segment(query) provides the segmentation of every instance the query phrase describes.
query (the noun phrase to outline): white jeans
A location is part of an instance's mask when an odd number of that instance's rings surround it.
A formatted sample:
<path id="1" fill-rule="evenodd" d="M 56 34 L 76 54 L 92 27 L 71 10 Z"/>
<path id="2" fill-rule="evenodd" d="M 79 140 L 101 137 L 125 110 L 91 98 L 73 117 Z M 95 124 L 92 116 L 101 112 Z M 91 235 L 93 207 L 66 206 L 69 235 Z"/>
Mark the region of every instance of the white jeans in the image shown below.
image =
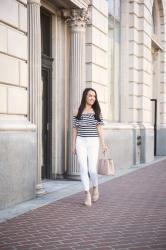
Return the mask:
<path id="1" fill-rule="evenodd" d="M 98 182 L 97 165 L 98 161 L 99 145 L 99 138 L 97 137 L 83 137 L 77 136 L 76 141 L 76 150 L 78 159 L 80 166 L 80 174 L 83 185 L 85 191 L 89 191 L 90 187 L 89 181 L 89 177 L 90 174 L 90 176 L 92 183 L 93 186 L 98 186 Z M 88 176 L 88 171 L 89 173 L 89 174 Z"/>

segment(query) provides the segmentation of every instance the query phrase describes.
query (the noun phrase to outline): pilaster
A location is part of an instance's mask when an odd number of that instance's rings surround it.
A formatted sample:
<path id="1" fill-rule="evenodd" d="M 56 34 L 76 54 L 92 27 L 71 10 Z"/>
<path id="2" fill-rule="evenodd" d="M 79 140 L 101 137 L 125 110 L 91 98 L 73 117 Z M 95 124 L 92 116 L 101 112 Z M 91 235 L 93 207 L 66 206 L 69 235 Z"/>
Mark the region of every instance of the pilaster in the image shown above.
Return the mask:
<path id="1" fill-rule="evenodd" d="M 128 97 L 129 93 L 129 5 L 128 1 L 122 1 L 121 4 L 121 21 L 120 26 L 121 24 L 120 30 L 121 34 L 120 47 L 120 65 L 121 63 L 120 72 L 120 117 L 120 121 L 125 123 L 129 121 L 128 113 L 129 103 Z"/>
<path id="2" fill-rule="evenodd" d="M 64 16 L 66 19 L 66 21 L 70 27 L 71 31 L 70 52 L 70 103 L 69 126 L 69 155 L 68 160 L 69 158 L 69 163 L 68 172 L 69 176 L 77 175 L 79 174 L 79 170 L 76 157 L 72 155 L 72 118 L 75 111 L 78 110 L 79 105 L 81 101 L 82 93 L 86 86 L 85 81 L 85 37 L 86 23 L 88 22 L 87 11 L 84 9 L 73 9 L 70 11 L 64 11 Z"/>
<path id="3" fill-rule="evenodd" d="M 29 116 L 31 122 L 37 125 L 37 181 L 36 190 L 37 194 L 39 194 L 43 193 L 43 190 L 41 180 L 42 153 L 42 116 L 41 118 L 42 112 L 42 95 L 41 72 L 41 39 L 40 16 L 40 0 L 28 0 L 29 16 L 29 69 L 29 73 L 30 95 L 30 99 Z"/>

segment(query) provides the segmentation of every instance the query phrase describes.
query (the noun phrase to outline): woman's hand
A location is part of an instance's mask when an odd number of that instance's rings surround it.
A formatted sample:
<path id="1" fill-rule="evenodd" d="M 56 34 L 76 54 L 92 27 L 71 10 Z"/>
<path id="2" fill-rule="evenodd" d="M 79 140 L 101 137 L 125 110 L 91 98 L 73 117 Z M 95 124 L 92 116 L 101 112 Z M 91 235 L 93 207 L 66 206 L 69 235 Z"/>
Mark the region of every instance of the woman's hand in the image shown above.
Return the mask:
<path id="1" fill-rule="evenodd" d="M 75 156 L 76 154 L 76 142 L 77 132 L 77 128 L 74 127 L 72 130 L 72 152 Z"/>
<path id="2" fill-rule="evenodd" d="M 103 129 L 101 125 L 97 125 L 97 130 L 99 135 L 101 148 L 103 153 L 105 153 L 108 149 L 107 145 L 104 143 L 104 133 Z"/>
<path id="3" fill-rule="evenodd" d="M 75 156 L 76 154 L 76 147 L 75 143 L 72 147 L 72 152 Z"/>
<path id="4" fill-rule="evenodd" d="M 104 143 L 102 145 L 101 143 L 102 151 L 104 153 L 108 150 L 108 146 Z"/>

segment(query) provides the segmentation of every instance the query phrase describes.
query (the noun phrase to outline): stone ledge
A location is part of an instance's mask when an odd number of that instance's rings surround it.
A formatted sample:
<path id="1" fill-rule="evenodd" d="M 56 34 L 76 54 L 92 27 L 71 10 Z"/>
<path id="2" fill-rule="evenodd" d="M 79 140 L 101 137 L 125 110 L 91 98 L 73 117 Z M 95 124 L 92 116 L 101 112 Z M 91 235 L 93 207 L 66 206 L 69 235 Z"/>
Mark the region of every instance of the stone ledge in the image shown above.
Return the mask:
<path id="1" fill-rule="evenodd" d="M 104 127 L 105 130 L 114 129 L 114 130 L 127 129 L 133 129 L 133 126 L 130 124 L 122 123 L 114 122 L 104 121 L 105 126 Z"/>
<path id="2" fill-rule="evenodd" d="M 123 129 L 154 129 L 154 127 L 152 125 L 144 123 L 138 124 L 140 123 L 124 123 L 112 122 L 105 120 L 104 123 L 105 124 L 104 129 L 107 130 L 112 129 L 116 130 L 120 129 L 118 130 Z"/>
<path id="3" fill-rule="evenodd" d="M 3 131 L 36 131 L 36 125 L 31 123 L 32 122 L 28 121 L 26 117 L 9 117 L 5 116 L 3 117 L 4 116 L 0 117 L 0 132 Z"/>

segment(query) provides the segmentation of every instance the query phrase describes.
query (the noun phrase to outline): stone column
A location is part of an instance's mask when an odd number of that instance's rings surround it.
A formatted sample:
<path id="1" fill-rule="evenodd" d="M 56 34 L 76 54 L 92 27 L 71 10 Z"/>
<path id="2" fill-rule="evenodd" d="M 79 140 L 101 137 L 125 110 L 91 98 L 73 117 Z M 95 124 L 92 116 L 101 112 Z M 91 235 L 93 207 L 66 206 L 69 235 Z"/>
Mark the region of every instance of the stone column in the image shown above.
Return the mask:
<path id="1" fill-rule="evenodd" d="M 78 108 L 80 104 L 82 93 L 86 86 L 85 81 L 85 37 L 86 23 L 88 22 L 87 11 L 84 9 L 74 9 L 69 12 L 64 12 L 64 16 L 66 17 L 66 21 L 69 25 L 71 30 L 70 51 L 70 103 L 69 126 L 69 141 L 68 139 L 69 145 L 68 149 L 69 147 L 68 153 L 69 151 L 68 163 L 69 161 L 68 168 L 68 175 L 71 176 L 78 176 L 79 174 L 79 170 L 77 161 L 76 157 L 72 155 L 72 120 L 73 114 Z"/>
<path id="2" fill-rule="evenodd" d="M 30 0 L 28 1 L 29 25 L 28 23 L 29 31 L 29 78 L 30 100 L 29 115 L 30 121 L 36 125 L 37 129 L 37 162 L 36 183 L 36 191 L 37 195 L 44 193 L 41 179 L 42 154 L 42 93 L 41 70 L 41 38 L 40 15 L 40 0 Z"/>

